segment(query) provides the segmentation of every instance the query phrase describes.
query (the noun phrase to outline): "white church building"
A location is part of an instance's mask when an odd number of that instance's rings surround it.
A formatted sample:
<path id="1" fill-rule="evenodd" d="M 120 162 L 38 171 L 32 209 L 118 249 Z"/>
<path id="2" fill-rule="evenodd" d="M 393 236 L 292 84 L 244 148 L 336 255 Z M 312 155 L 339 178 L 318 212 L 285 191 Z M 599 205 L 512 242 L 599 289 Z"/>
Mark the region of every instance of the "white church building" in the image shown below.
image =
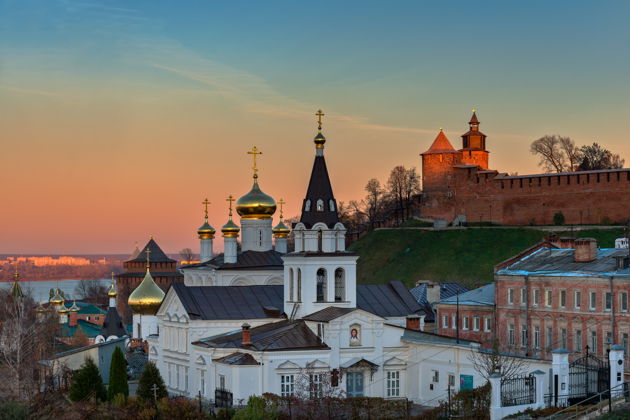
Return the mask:
<path id="1" fill-rule="evenodd" d="M 456 345 L 452 339 L 422 332 L 425 313 L 404 285 L 397 281 L 374 285 L 356 285 L 357 254 L 345 250 L 345 226 L 340 222 L 324 156 L 325 138 L 320 130 L 315 138 L 315 158 L 299 222 L 293 226 L 294 250 L 287 253 L 288 227 L 284 225 L 281 211 L 279 223 L 272 229 L 272 217 L 276 211 L 276 201 L 260 190 L 256 165 L 257 149 L 248 152 L 254 156 L 253 188 L 235 203 L 241 227 L 232 221 L 232 197 L 228 199 L 230 207 L 229 221 L 221 228 L 225 252 L 217 256 L 213 254 L 214 230 L 206 220 L 198 231 L 201 243 L 201 263 L 183 267 L 185 283 L 173 284 L 155 313 L 141 315 L 153 317 L 140 336 L 148 342 L 149 358 L 157 364 L 170 393 L 194 398 L 199 395 L 212 401 L 229 393 L 235 406 L 252 395 L 267 393 L 286 395 L 307 391 L 310 397 L 337 390 L 337 395 L 406 398 L 419 403 L 436 405 L 440 397 L 446 398 L 447 387 L 456 390 L 464 375 L 479 385 L 481 379 L 463 355 L 475 350 L 475 344 L 463 341 Z M 237 243 L 240 232 L 242 236 L 239 251 Z"/>

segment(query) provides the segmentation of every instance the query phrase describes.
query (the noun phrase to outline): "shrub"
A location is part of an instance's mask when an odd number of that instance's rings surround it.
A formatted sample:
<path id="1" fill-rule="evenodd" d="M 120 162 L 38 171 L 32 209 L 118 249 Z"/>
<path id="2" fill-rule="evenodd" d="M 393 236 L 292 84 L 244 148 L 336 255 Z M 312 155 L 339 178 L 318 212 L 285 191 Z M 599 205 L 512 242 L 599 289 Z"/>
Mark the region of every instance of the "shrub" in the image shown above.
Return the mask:
<path id="1" fill-rule="evenodd" d="M 559 211 L 555 213 L 553 217 L 553 224 L 559 226 L 559 225 L 563 225 L 565 222 L 565 217 L 562 211 Z"/>
<path id="2" fill-rule="evenodd" d="M 18 401 L 14 400 L 7 400 L 0 402 L 0 419 L 6 419 L 25 420 L 29 418 L 29 411 L 27 406 Z"/>
<path id="3" fill-rule="evenodd" d="M 78 371 L 73 375 L 70 389 L 69 396 L 72 401 L 83 401 L 93 396 L 100 400 L 104 401 L 107 395 L 106 390 L 101 377 L 97 366 L 92 359 L 88 357 Z"/>

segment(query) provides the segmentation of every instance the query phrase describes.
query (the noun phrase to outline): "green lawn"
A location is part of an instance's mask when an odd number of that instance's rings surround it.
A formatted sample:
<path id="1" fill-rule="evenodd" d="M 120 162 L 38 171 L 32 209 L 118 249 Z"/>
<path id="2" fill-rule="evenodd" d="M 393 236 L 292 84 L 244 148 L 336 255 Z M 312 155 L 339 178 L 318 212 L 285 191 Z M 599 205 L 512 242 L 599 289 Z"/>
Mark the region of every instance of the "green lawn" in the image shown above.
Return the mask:
<path id="1" fill-rule="evenodd" d="M 417 280 L 450 281 L 460 282 L 470 287 L 480 283 L 486 283 L 493 280 L 493 266 L 498 263 L 522 251 L 540 241 L 546 233 L 541 231 L 529 229 L 479 229 L 433 231 L 405 229 L 374 231 L 351 245 L 349 249 L 359 254 L 357 281 L 362 284 L 383 283 L 393 280 L 401 280 L 408 286 L 412 286 Z M 624 234 L 622 228 L 610 230 L 591 230 L 576 232 L 575 237 L 595 237 L 602 248 L 614 247 L 614 240 Z M 570 232 L 557 231 L 558 234 L 569 236 Z"/>

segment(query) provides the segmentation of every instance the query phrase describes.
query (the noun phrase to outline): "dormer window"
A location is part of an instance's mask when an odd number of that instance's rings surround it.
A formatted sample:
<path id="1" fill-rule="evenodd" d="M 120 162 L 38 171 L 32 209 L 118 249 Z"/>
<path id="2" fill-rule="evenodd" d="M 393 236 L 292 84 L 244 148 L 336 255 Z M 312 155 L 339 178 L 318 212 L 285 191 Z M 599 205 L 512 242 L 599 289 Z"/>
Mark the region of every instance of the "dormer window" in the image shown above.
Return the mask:
<path id="1" fill-rule="evenodd" d="M 330 211 L 335 211 L 335 207 L 334 200 L 331 199 L 329 202 L 329 207 Z"/>
<path id="2" fill-rule="evenodd" d="M 307 199 L 305 203 L 305 211 L 310 211 L 310 208 L 311 204 L 310 199 Z"/>
<path id="3" fill-rule="evenodd" d="M 324 204 L 323 200 L 319 199 L 317 202 L 317 211 L 320 212 L 324 211 Z"/>

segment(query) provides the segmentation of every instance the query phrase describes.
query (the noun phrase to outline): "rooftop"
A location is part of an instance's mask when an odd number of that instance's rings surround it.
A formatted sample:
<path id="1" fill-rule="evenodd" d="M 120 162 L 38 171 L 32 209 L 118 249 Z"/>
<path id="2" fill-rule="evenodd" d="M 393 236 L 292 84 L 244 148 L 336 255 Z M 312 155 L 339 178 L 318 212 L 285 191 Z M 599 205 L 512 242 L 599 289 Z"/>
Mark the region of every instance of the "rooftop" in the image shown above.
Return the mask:
<path id="1" fill-rule="evenodd" d="M 589 262 L 574 262 L 575 249 L 558 249 L 546 246 L 539 248 L 528 254 L 523 255 L 514 262 L 496 271 L 496 274 L 520 276 L 525 275 L 547 276 L 598 277 L 608 277 L 612 276 L 619 277 L 630 277 L 630 268 L 618 269 L 616 257 L 628 256 L 628 250 L 612 248 L 604 249 L 598 249 L 596 258 Z"/>
<path id="2" fill-rule="evenodd" d="M 459 294 L 459 296 L 456 294 L 440 301 L 439 304 L 456 304 L 459 302 L 460 305 L 485 306 L 493 306 L 495 297 L 495 286 L 494 282 L 478 288 Z"/>
<path id="3" fill-rule="evenodd" d="M 190 268 L 203 268 L 207 267 L 219 270 L 283 270 L 283 262 L 281 258 L 282 254 L 274 250 L 266 251 L 255 251 L 249 250 L 238 254 L 236 263 L 225 263 L 222 254 L 206 262 L 187 265 L 181 268 L 187 269 Z"/>

